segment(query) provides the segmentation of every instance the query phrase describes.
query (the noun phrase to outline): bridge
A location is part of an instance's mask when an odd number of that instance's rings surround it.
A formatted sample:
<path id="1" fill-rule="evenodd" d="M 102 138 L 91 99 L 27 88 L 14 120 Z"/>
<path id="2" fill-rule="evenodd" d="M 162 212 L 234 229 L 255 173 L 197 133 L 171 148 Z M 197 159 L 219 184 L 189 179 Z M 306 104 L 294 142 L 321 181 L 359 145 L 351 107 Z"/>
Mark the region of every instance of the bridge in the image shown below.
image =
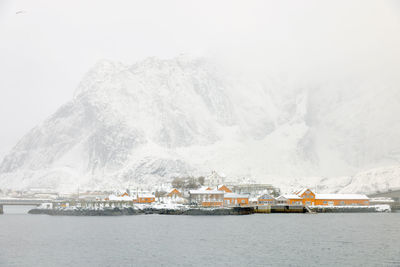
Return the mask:
<path id="1" fill-rule="evenodd" d="M 400 210 L 400 189 L 392 189 L 394 190 L 389 190 L 385 192 L 379 192 L 372 194 L 368 195 L 368 197 L 373 198 L 385 197 L 386 198 L 392 198 L 395 202 L 391 204 L 390 204 L 392 211 L 395 211 Z"/>
<path id="2" fill-rule="evenodd" d="M 11 205 L 16 206 L 14 205 L 29 206 L 38 206 L 42 204 L 43 203 L 50 202 L 53 200 L 45 199 L 25 199 L 19 198 L 17 199 L 0 199 L 0 214 L 3 214 L 3 207 L 6 205 Z"/>

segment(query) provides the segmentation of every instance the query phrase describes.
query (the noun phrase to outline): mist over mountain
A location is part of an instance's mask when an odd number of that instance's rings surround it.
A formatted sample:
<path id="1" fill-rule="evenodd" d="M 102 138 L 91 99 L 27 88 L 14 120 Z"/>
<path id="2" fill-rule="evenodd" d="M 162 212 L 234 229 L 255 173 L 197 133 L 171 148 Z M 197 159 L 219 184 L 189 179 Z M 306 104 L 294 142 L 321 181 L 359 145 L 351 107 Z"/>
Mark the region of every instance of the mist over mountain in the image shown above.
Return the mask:
<path id="1" fill-rule="evenodd" d="M 267 74 L 256 77 L 235 75 L 223 69 L 209 60 L 181 56 L 170 60 L 150 58 L 132 65 L 102 60 L 88 72 L 78 87 L 72 100 L 61 107 L 49 118 L 26 134 L 6 156 L 0 166 L 0 188 L 21 189 L 31 187 L 50 187 L 62 191 L 71 191 L 79 187 L 91 190 L 125 188 L 134 184 L 156 184 L 175 176 L 192 175 L 206 175 L 213 169 L 233 179 L 245 176 L 259 181 L 287 187 L 291 184 L 310 184 L 319 183 L 327 190 L 374 191 L 374 184 L 379 183 L 382 190 L 400 185 L 398 168 L 400 157 L 400 122 L 399 116 L 400 90 L 394 86 L 359 80 L 352 80 L 311 83 L 295 83 L 285 76 Z M 380 166 L 383 171 L 375 172 L 372 179 L 370 174 L 356 174 Z M 386 167 L 393 171 L 390 176 L 385 171 Z"/>

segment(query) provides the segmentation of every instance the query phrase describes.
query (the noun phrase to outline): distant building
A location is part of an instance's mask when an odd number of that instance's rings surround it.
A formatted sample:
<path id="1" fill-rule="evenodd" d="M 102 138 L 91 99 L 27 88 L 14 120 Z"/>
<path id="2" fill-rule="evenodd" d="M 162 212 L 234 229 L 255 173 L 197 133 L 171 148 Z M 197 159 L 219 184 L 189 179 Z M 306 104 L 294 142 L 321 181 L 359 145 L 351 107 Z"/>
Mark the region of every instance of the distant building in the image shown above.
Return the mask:
<path id="1" fill-rule="evenodd" d="M 182 193 L 178 190 L 175 188 L 173 188 L 167 195 L 167 197 L 172 198 L 179 198 L 177 197 L 181 198 L 182 197 Z"/>
<path id="2" fill-rule="evenodd" d="M 205 178 L 205 182 L 204 184 L 211 187 L 215 187 L 221 184 L 224 184 L 225 180 L 225 177 L 220 175 L 215 171 L 212 171 L 210 175 Z"/>
<path id="3" fill-rule="evenodd" d="M 149 204 L 155 202 L 155 195 L 151 194 L 142 193 L 138 193 L 136 198 L 134 200 L 135 203 L 144 204 Z"/>
<path id="4" fill-rule="evenodd" d="M 277 198 L 277 202 L 278 204 L 293 205 L 303 205 L 303 201 L 302 198 L 295 194 L 287 194 L 280 196 Z M 308 204 L 306 205 L 310 205 L 312 204 Z"/>
<path id="5" fill-rule="evenodd" d="M 223 206 L 224 202 L 224 191 L 214 190 L 190 190 L 189 193 L 189 203 L 192 204 L 196 204 L 205 207 L 219 207 Z"/>
<path id="6" fill-rule="evenodd" d="M 226 193 L 232 193 L 232 192 L 227 186 L 223 185 L 218 185 L 217 188 L 217 190 L 222 191 L 224 191 Z"/>
<path id="7" fill-rule="evenodd" d="M 244 206 L 249 205 L 249 194 L 239 194 L 233 193 L 228 187 L 224 185 L 219 185 L 221 186 L 217 186 L 217 189 L 211 189 L 208 187 L 203 188 L 199 190 L 190 190 L 189 193 L 190 199 L 190 203 L 199 205 L 205 207 L 220 207 L 225 206 L 229 207 L 236 206 Z"/>
<path id="8" fill-rule="evenodd" d="M 28 197 L 44 199 L 55 199 L 59 197 L 59 196 L 58 192 L 53 189 L 49 188 L 40 188 L 34 187 L 36 188 L 31 188 L 25 193 L 24 194 Z"/>
<path id="9" fill-rule="evenodd" d="M 228 186 L 232 191 L 232 192 L 240 194 L 249 194 L 253 197 L 257 197 L 265 193 L 272 194 L 277 193 L 278 196 L 279 192 L 279 189 L 269 184 L 246 183 L 245 183 L 241 184 L 227 184 L 227 188 Z"/>
<path id="10" fill-rule="evenodd" d="M 383 197 L 375 197 L 377 198 L 372 198 L 370 199 L 370 203 L 375 205 L 386 204 L 390 205 L 395 203 L 395 200 L 391 198 Z"/>
<path id="11" fill-rule="evenodd" d="M 260 196 L 257 199 L 257 204 L 260 205 L 270 205 L 275 204 L 275 198 L 272 196 L 268 194 L 264 194 Z"/>
<path id="12" fill-rule="evenodd" d="M 80 193 L 77 195 L 75 197 L 81 200 L 89 200 L 87 201 L 101 200 L 106 198 L 110 195 L 104 192 L 96 191 L 94 192 L 86 192 Z"/>
<path id="13" fill-rule="evenodd" d="M 126 202 L 130 202 L 134 201 L 134 198 L 132 196 L 128 196 L 130 195 L 123 193 L 125 194 L 119 195 L 113 195 L 115 194 L 110 195 L 104 199 L 107 201 L 117 201 Z"/>
<path id="14" fill-rule="evenodd" d="M 281 205 L 289 205 L 289 199 L 283 195 L 282 195 L 276 198 L 276 204 Z"/>
<path id="15" fill-rule="evenodd" d="M 249 204 L 249 197 L 248 195 L 232 193 L 225 193 L 224 196 L 224 206 L 245 206 Z"/>

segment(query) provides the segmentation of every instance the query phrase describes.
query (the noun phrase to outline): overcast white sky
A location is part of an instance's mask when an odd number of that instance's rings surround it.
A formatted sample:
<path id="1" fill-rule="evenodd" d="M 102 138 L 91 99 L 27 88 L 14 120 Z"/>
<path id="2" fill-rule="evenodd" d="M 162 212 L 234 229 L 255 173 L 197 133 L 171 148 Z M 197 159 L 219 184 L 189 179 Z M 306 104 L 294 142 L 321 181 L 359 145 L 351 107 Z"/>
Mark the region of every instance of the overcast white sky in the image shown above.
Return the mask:
<path id="1" fill-rule="evenodd" d="M 400 1 L 365 0 L 357 1 L 231 1 L 192 1 L 188 0 L 176 1 L 134 1 L 34 0 L 0 0 L 0 160 L 24 134 L 51 114 L 61 105 L 70 100 L 77 85 L 85 72 L 99 60 L 105 58 L 130 64 L 149 56 L 168 58 L 183 53 L 208 56 L 217 56 L 233 64 L 239 62 L 248 68 L 256 70 L 284 71 L 292 75 L 309 75 L 328 79 L 335 76 L 358 75 L 395 75 L 400 72 Z"/>

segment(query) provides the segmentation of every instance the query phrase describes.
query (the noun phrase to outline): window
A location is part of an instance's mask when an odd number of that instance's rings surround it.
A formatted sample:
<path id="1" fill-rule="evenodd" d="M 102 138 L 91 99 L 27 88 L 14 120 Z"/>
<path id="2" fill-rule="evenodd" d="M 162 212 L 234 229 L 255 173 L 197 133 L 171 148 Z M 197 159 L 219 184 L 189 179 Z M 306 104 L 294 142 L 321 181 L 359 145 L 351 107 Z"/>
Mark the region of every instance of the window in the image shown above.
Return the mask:
<path id="1" fill-rule="evenodd" d="M 245 200 L 243 198 L 242 203 L 245 203 Z"/>

